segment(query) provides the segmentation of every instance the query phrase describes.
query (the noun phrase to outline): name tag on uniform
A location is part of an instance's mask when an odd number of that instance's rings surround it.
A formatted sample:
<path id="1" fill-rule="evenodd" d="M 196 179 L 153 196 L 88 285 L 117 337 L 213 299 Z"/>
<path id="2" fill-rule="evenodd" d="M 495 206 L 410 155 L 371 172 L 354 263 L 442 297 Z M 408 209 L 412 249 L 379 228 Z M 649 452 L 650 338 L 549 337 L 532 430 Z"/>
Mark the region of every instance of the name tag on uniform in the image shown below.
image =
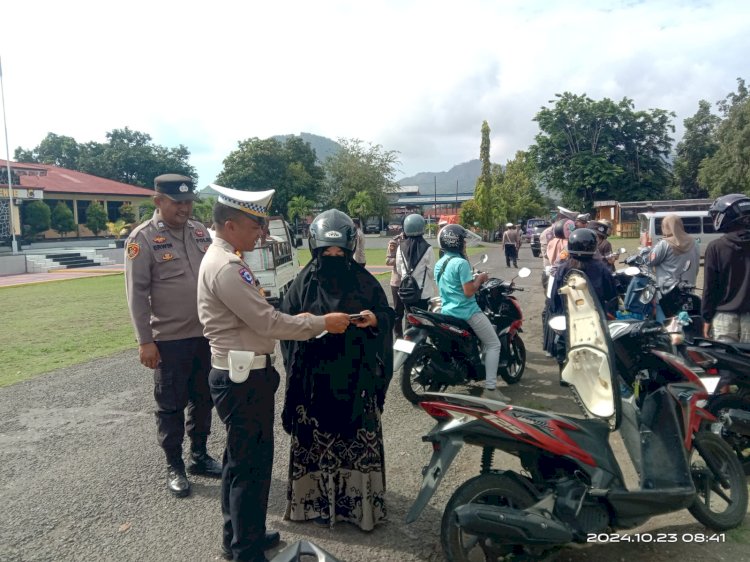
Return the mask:
<path id="1" fill-rule="evenodd" d="M 228 353 L 228 359 L 229 377 L 232 382 L 237 383 L 242 383 L 246 381 L 249 375 L 256 354 L 255 352 L 230 350 Z"/>

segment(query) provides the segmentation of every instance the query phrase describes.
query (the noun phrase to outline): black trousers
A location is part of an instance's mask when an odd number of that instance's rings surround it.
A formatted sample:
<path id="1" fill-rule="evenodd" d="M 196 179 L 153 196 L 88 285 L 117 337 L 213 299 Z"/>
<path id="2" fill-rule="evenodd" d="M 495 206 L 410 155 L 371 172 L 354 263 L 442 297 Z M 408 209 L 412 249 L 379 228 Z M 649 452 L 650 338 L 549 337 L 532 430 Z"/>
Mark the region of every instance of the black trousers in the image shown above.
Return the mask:
<path id="1" fill-rule="evenodd" d="M 266 529 L 266 515 L 271 479 L 274 448 L 273 426 L 274 418 L 274 394 L 279 385 L 280 377 L 271 364 L 264 369 L 252 370 L 244 383 L 232 383 L 226 370 L 212 369 L 209 376 L 211 394 L 217 413 L 226 426 L 227 438 L 223 459 L 222 487 L 223 543 L 233 552 L 234 560 L 249 561 L 264 560 L 262 547 Z"/>
<path id="2" fill-rule="evenodd" d="M 205 448 L 206 441 L 210 432 L 212 403 L 208 383 L 208 376 L 210 369 L 210 345 L 206 338 L 198 337 L 176 340 L 155 342 L 160 353 L 160 363 L 154 371 L 154 395 L 157 406 L 155 413 L 157 428 L 157 438 L 167 457 L 167 462 L 177 467 L 183 467 L 182 452 L 182 444 L 186 430 L 194 449 Z"/>
<path id="3" fill-rule="evenodd" d="M 393 305 L 396 315 L 394 323 L 394 328 L 396 337 L 401 338 L 403 337 L 403 322 L 405 307 L 398 294 L 398 286 L 391 286 L 391 292 L 393 301 Z"/>
<path id="4" fill-rule="evenodd" d="M 506 261 L 506 265 L 510 267 L 511 261 L 515 264 L 517 263 L 518 251 L 516 245 L 512 244 L 505 244 L 504 249 Z"/>

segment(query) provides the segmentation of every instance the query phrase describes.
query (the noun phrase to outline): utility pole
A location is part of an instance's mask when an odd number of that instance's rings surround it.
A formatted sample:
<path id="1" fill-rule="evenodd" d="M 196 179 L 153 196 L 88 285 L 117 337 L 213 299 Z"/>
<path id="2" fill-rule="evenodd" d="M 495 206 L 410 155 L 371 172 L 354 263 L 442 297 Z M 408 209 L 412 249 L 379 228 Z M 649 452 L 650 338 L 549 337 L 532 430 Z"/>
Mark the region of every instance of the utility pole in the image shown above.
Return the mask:
<path id="1" fill-rule="evenodd" d="M 437 223 L 437 202 L 436 181 L 436 176 L 434 176 L 434 215 L 435 223 Z"/>
<path id="2" fill-rule="evenodd" d="M 455 210 L 455 214 L 458 214 L 458 185 L 459 183 L 457 178 L 456 183 L 456 191 Z"/>
<path id="3" fill-rule="evenodd" d="M 0 57 L 0 93 L 2 100 L 2 106 L 4 126 L 6 149 L 7 180 L 8 184 L 9 208 L 9 226 L 12 238 L 12 252 L 14 255 L 18 253 L 18 246 L 13 223 L 14 211 L 14 205 L 10 159 L 9 146 L 5 108 L 4 92 L 1 59 Z"/>

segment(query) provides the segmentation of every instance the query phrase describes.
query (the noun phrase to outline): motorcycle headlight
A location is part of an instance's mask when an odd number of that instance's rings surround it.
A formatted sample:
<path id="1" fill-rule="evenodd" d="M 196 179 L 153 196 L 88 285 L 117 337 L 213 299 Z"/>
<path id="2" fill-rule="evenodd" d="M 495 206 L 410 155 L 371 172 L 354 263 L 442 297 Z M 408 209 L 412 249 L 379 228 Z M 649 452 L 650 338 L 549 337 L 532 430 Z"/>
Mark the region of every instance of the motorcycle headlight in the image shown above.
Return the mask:
<path id="1" fill-rule="evenodd" d="M 639 299 L 641 303 L 646 304 L 650 303 L 654 299 L 655 289 L 651 286 L 646 286 L 641 293 Z"/>

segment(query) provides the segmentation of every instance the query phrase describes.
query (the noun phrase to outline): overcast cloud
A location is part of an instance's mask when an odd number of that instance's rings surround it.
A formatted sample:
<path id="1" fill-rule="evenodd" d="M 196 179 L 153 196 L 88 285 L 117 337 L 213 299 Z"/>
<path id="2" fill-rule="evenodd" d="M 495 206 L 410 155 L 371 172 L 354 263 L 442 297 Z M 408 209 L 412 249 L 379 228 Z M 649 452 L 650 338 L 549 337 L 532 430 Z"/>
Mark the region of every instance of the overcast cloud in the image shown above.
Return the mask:
<path id="1" fill-rule="evenodd" d="M 682 121 L 696 112 L 700 98 L 714 103 L 736 89 L 736 77 L 750 78 L 750 2 L 731 0 L 675 1 L 553 1 L 549 0 L 377 1 L 173 2 L 162 1 L 94 2 L 5 2 L 0 35 L 11 158 L 15 147 L 33 148 L 50 132 L 74 137 L 78 142 L 105 141 L 104 132 L 126 126 L 151 134 L 156 144 L 188 146 L 202 186 L 213 181 L 228 153 L 244 138 L 308 132 L 332 138 L 358 138 L 401 152 L 401 175 L 444 170 L 478 156 L 481 122 L 486 119 L 491 127 L 492 161 L 502 163 L 532 143 L 538 127 L 532 120 L 539 108 L 564 90 L 599 98 L 633 98 L 637 109 L 661 108 L 675 112 L 676 140 L 682 137 Z"/>

